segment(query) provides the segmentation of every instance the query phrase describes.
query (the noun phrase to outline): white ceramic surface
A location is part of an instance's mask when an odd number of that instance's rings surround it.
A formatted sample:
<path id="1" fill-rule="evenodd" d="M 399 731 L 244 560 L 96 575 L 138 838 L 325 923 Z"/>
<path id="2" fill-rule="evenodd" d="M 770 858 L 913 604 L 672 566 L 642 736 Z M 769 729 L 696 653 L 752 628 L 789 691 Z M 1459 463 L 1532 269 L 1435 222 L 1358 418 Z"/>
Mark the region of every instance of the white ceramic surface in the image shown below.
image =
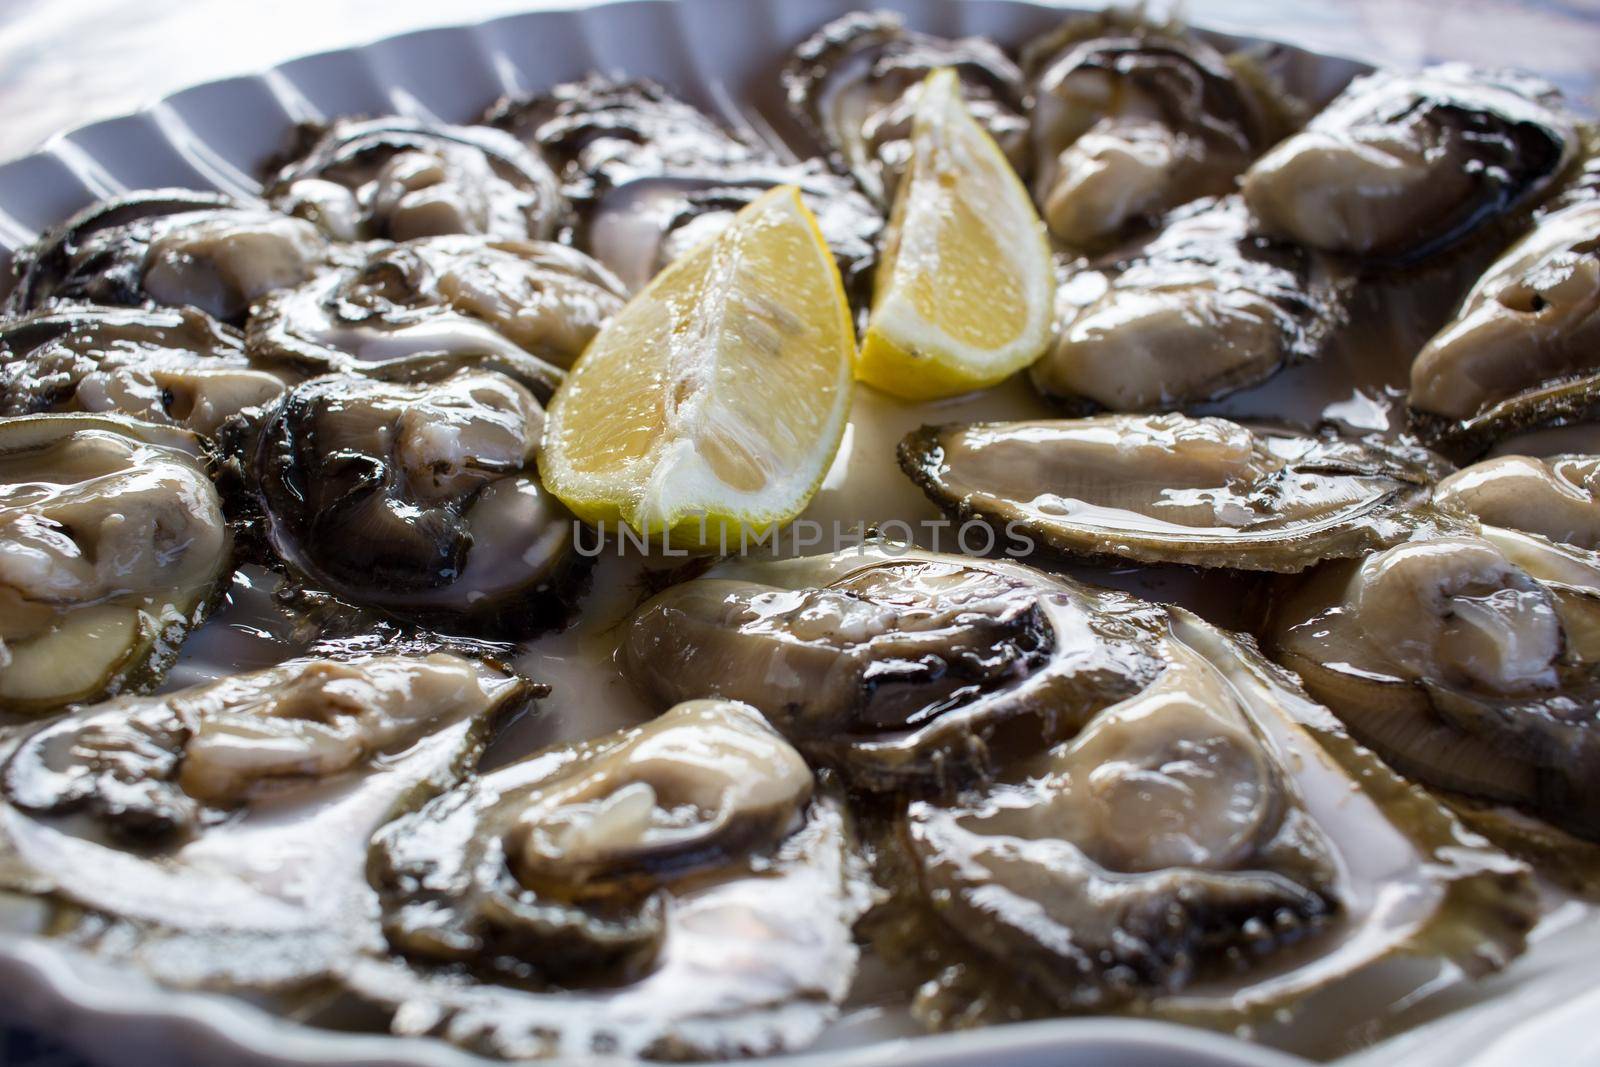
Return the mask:
<path id="1" fill-rule="evenodd" d="M 829 18 L 863 6 L 901 10 L 916 28 L 949 35 L 980 33 L 1014 44 L 1059 21 L 1062 10 L 1009 0 L 628 0 L 573 10 L 540 11 L 475 25 L 410 33 L 359 48 L 309 56 L 261 73 L 210 83 L 175 94 L 139 112 L 63 133 L 29 156 L 0 167 L 0 258 L 88 202 L 123 189 L 175 185 L 253 193 L 262 163 L 284 146 L 295 122 L 343 114 L 396 112 L 466 122 L 502 93 L 533 90 L 594 70 L 654 77 L 716 114 L 791 133 L 777 97 L 775 66 L 789 47 Z M 0 932 L 0 1018 L 23 1020 L 62 1036 L 96 1059 L 123 1064 L 470 1064 L 478 1061 L 436 1042 L 328 1033 L 272 1017 L 235 998 L 173 993 L 47 941 Z M 1550 939 L 1539 953 L 1496 981 L 1495 996 L 1359 1056 L 1361 1067 L 1397 1062 L 1442 1067 L 1600 1062 L 1586 1023 L 1597 1005 L 1579 981 L 1600 940 L 1592 915 L 1573 915 L 1575 935 Z M 1303 1061 L 1220 1035 L 1152 1022 L 1080 1018 L 943 1036 L 884 1041 L 781 1059 L 788 1067 L 965 1067 L 1293 1067 Z M 1270 45 L 1265 51 L 1302 95 L 1326 99 L 1363 65 Z"/>

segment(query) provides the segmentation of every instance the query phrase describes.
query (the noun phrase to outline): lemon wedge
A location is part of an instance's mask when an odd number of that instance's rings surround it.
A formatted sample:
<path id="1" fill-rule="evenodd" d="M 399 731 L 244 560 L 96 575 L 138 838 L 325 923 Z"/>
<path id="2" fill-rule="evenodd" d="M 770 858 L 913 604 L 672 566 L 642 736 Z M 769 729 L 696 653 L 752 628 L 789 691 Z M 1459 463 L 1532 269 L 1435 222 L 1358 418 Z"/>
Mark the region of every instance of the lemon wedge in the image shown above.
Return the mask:
<path id="1" fill-rule="evenodd" d="M 758 533 L 797 516 L 815 492 L 839 446 L 848 410 L 855 341 L 850 312 L 835 261 L 796 187 L 775 188 L 741 210 L 726 230 L 672 262 L 598 334 L 570 372 L 550 403 L 541 459 L 543 483 L 577 515 L 596 525 L 625 522 L 637 533 L 685 547 L 738 543 L 741 529 Z"/>
<path id="2" fill-rule="evenodd" d="M 875 279 L 872 311 L 856 377 L 890 394 L 921 400 L 950 396 L 993 385 L 1039 358 L 1049 342 L 1055 279 L 1047 235 L 1027 191 L 994 140 L 966 110 L 955 71 L 940 68 L 925 79 L 914 115 L 911 162 L 898 190 Z"/>

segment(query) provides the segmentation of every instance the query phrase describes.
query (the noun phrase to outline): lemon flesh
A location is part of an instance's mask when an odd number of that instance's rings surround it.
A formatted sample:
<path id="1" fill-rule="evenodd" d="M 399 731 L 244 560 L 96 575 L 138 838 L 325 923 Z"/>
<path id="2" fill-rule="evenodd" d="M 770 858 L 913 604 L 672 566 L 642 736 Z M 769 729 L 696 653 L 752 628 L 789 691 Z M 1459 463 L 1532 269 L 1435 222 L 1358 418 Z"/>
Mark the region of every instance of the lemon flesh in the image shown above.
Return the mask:
<path id="1" fill-rule="evenodd" d="M 951 396 L 996 384 L 1040 357 L 1050 340 L 1054 279 L 1048 238 L 1027 191 L 996 143 L 966 109 L 954 70 L 932 71 L 921 88 L 914 118 L 911 162 L 899 186 L 875 279 L 872 311 L 856 377 L 880 389 L 905 398 L 923 400 Z"/>
<path id="2" fill-rule="evenodd" d="M 742 531 L 759 532 L 797 516 L 814 494 L 839 446 L 848 410 L 855 344 L 850 312 L 835 261 L 796 188 L 787 185 L 768 192 L 741 210 L 726 230 L 672 262 L 597 335 L 551 400 L 540 463 L 544 485 L 580 517 L 594 524 L 625 523 L 639 534 L 678 545 L 707 546 L 738 542 Z"/>

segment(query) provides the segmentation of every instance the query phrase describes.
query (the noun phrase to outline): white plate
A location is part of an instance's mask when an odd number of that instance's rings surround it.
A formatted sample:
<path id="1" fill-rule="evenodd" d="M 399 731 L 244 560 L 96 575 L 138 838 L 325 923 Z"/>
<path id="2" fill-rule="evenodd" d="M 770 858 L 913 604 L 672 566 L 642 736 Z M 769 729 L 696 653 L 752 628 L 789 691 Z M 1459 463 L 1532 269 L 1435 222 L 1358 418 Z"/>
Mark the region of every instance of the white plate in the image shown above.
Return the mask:
<path id="1" fill-rule="evenodd" d="M 309 56 L 269 70 L 181 91 L 134 114 L 85 126 L 54 138 L 36 153 L 0 167 L 0 258 L 89 202 L 125 189 L 176 185 L 253 194 L 262 163 L 286 145 L 296 122 L 346 114 L 397 113 L 468 122 L 502 93 L 533 91 L 594 70 L 655 78 L 714 113 L 791 131 L 778 96 L 775 67 L 790 47 L 828 19 L 861 7 L 899 9 L 916 28 L 947 35 L 982 34 L 1013 45 L 1058 23 L 1062 8 L 1005 0 L 629 0 L 574 10 L 540 11 L 474 25 L 409 33 L 362 47 Z M 130 973 L 44 940 L 0 932 L 0 1016 L 58 1033 L 93 1056 L 121 1064 L 482 1064 L 435 1041 L 329 1033 L 276 1018 L 232 997 L 166 992 Z M 1365 1067 L 1394 1062 L 1445 1067 L 1531 1063 L 1566 1064 L 1600 1060 L 1589 1024 L 1600 997 L 1583 990 L 1600 932 L 1588 914 L 1573 913 L 1570 936 L 1552 938 L 1486 988 L 1495 995 L 1355 1058 Z M 1212 1033 L 1152 1022 L 1118 1019 L 1074 1019 L 858 1045 L 783 1059 L 787 1067 L 956 1067 L 973 1063 L 990 1067 L 1303 1067 L 1308 1062 Z M 1364 64 L 1275 45 L 1264 47 L 1294 90 L 1311 99 L 1326 100 Z M 0 914 L 0 924 L 15 929 L 27 919 Z M 1242 40 L 1218 34 L 1219 45 Z"/>

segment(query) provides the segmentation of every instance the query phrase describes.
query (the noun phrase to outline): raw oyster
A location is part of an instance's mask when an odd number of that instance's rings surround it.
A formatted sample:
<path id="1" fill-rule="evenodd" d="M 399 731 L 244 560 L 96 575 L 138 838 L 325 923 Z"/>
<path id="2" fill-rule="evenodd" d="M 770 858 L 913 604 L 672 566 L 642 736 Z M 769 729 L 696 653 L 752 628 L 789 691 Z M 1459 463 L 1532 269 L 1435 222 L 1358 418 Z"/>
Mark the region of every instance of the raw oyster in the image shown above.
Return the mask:
<path id="1" fill-rule="evenodd" d="M 782 561 L 729 560 L 699 578 L 670 587 L 640 608 L 628 623 L 621 652 L 624 669 L 636 685 L 664 706 L 698 693 L 745 701 L 756 707 L 811 760 L 838 769 L 858 789 L 888 790 L 957 781 L 989 771 L 1019 752 L 1032 752 L 1077 730 L 1093 713 L 1142 689 L 1160 669 L 1152 629 L 1153 609 L 1118 593 L 1094 589 L 1013 563 L 933 553 L 890 542 L 871 542 L 859 549 Z"/>
<path id="2" fill-rule="evenodd" d="M 1487 524 L 1525 531 L 1592 551 L 1600 549 L 1600 457 L 1588 455 L 1561 455 L 1543 458 L 1507 454 L 1474 464 L 1440 481 L 1434 492 L 1434 502 L 1445 508 L 1466 512 Z"/>
<path id="3" fill-rule="evenodd" d="M 1472 287 L 1453 320 L 1428 342 L 1411 366 L 1409 402 L 1421 432 L 1465 452 L 1482 448 L 1495 438 L 1526 428 L 1587 420 L 1600 408 L 1600 239 L 1600 197 L 1567 205 L 1540 218 L 1533 231 L 1505 252 Z"/>
<path id="4" fill-rule="evenodd" d="M 335 240 L 349 241 L 379 238 L 398 241 L 451 234 L 477 234 L 503 240 L 541 240 L 554 236 L 566 212 L 553 172 L 541 157 L 499 130 L 478 126 L 448 126 L 395 117 L 366 120 L 343 119 L 304 131 L 307 144 L 297 158 L 278 169 L 263 194 L 282 211 L 311 221 Z"/>
<path id="5" fill-rule="evenodd" d="M 361 960 L 350 971 L 356 991 L 395 1008 L 396 1032 L 436 1035 L 479 1052 L 512 1058 L 597 1055 L 682 1059 L 776 1052 L 808 1042 L 834 1014 L 853 977 L 857 956 L 851 927 L 866 901 L 839 804 L 818 789 L 804 760 L 750 708 L 730 701 L 698 700 L 681 704 L 641 727 L 546 750 L 466 784 L 384 829 L 375 840 L 370 868 L 390 944 L 411 961 Z"/>
<path id="6" fill-rule="evenodd" d="M 185 431 L 104 415 L 41 414 L 0 421 L 0 710 L 29 714 L 53 711 L 66 704 L 152 688 L 170 665 L 185 635 L 202 620 L 228 569 L 232 549 L 218 495 L 199 456 L 199 440 Z"/>
<path id="7" fill-rule="evenodd" d="M 254 299 L 272 290 L 305 282 L 329 260 L 327 241 L 309 223 L 222 195 L 178 189 L 159 189 L 132 193 L 92 204 L 17 253 L 11 266 L 18 280 L 6 303 L 6 314 L 15 317 L 59 303 L 87 303 L 132 307 L 193 306 L 225 322 L 241 323 Z"/>
<path id="8" fill-rule="evenodd" d="M 545 415 L 535 397 L 516 381 L 495 371 L 463 369 L 442 377 L 407 383 L 334 375 L 309 380 L 288 391 L 279 402 L 224 432 L 232 463 L 263 517 L 265 537 L 278 558 L 311 587 L 424 624 L 500 637 L 525 636 L 561 622 L 586 572 L 586 560 L 574 551 L 574 519 L 541 485 L 533 465 Z"/>
<path id="9" fill-rule="evenodd" d="M 934 68 L 953 68 L 960 79 L 963 97 L 974 118 L 989 131 L 1020 173 L 1026 173 L 1027 142 L 1022 72 L 994 42 L 975 37 L 950 40 L 905 29 L 901 16 L 890 12 L 856 12 L 830 22 L 797 47 L 781 75 L 790 110 L 842 173 L 852 175 L 867 194 L 885 208 L 893 202 L 896 186 L 911 153 L 910 133 L 920 86 Z"/>
<path id="10" fill-rule="evenodd" d="M 1299 674 L 1312 694 L 1332 708 L 1361 739 L 1403 772 L 1431 786 L 1522 807 L 1583 838 L 1600 841 L 1600 730 L 1592 711 L 1600 697 L 1600 557 L 1525 534 L 1487 527 L 1481 533 L 1408 542 L 1358 562 L 1339 563 L 1317 570 L 1276 604 L 1268 628 L 1269 653 Z"/>
<path id="11" fill-rule="evenodd" d="M 534 97 L 501 100 L 484 119 L 504 126 L 557 162 L 566 194 L 579 211 L 577 242 L 637 291 L 675 257 L 719 233 L 742 207 L 775 186 L 796 184 L 838 260 L 845 283 L 861 302 L 867 292 L 883 220 L 880 212 L 851 182 L 815 160 L 788 163 L 752 136 L 736 136 L 651 81 L 613 81 L 593 74 L 582 81 L 564 83 Z"/>
<path id="12" fill-rule="evenodd" d="M 164 982 L 185 986 L 283 990 L 326 978 L 355 952 L 382 945 L 377 903 L 364 875 L 369 836 L 395 812 L 449 783 L 473 757 L 496 719 L 525 705 L 534 687 L 486 664 L 444 653 L 423 657 L 363 657 L 347 661 L 301 660 L 155 697 L 125 698 L 76 712 L 16 738 L 0 776 L 0 884 L 47 896 L 56 909 L 55 933 L 99 952 L 131 960 Z"/>
<path id="13" fill-rule="evenodd" d="M 1457 243 L 1507 215 L 1532 206 L 1566 170 L 1576 155 L 1580 135 L 1552 86 L 1527 76 L 1479 71 L 1460 64 L 1444 64 L 1413 75 L 1384 71 L 1358 78 L 1302 131 L 1277 145 L 1248 170 L 1243 181 L 1243 196 L 1264 231 L 1325 251 L 1352 254 L 1397 265 L 1418 261 Z"/>
<path id="14" fill-rule="evenodd" d="M 1113 14 L 1070 19 L 1058 31 L 1030 44 L 1024 55 L 1032 92 L 1029 120 L 1034 163 L 1033 194 L 1053 235 L 1072 248 L 1092 248 L 1156 222 L 1173 209 L 1194 200 L 1233 193 L 1237 178 L 1261 152 L 1288 132 L 1287 105 L 1265 90 L 1265 79 L 1191 35 Z"/>
<path id="15" fill-rule="evenodd" d="M 922 427 L 901 441 L 900 465 L 936 504 L 964 520 L 976 516 L 1002 528 L 1012 524 L 1058 551 L 1116 559 L 1281 572 L 1300 571 L 1324 559 L 1363 555 L 1407 538 L 1432 516 L 1421 511 L 1447 464 L 1418 449 L 1310 435 L 1266 426 L 1249 427 L 1217 418 L 1118 415 L 1083 419 Z"/>
<path id="16" fill-rule="evenodd" d="M 195 309 L 149 310 L 84 307 L 55 310 L 0 325 L 0 416 L 52 412 L 121 413 L 149 422 L 177 426 L 208 436 L 214 434 L 224 420 L 244 409 L 269 401 L 285 389 L 284 376 L 254 367 L 238 334 Z"/>
<path id="17" fill-rule="evenodd" d="M 1214 398 L 1264 380 L 1286 364 L 1316 357 L 1344 317 L 1347 283 L 1317 254 L 1249 234 L 1247 214 L 1236 196 L 1179 209 L 1158 235 L 1070 274 L 1057 292 L 1057 341 L 1029 371 L 1037 389 L 1074 406 L 1126 411 L 1171 410 Z"/>
<path id="18" fill-rule="evenodd" d="M 1538 909 L 1528 868 L 1497 852 L 1344 735 L 1334 720 L 1252 650 L 1177 609 L 1162 642 L 1163 669 L 1150 685 L 1092 718 L 1074 738 L 1012 768 L 1001 781 L 954 797 L 913 801 L 884 856 L 912 914 L 899 930 L 887 926 L 885 951 L 913 951 L 935 975 L 919 994 L 918 1013 L 933 1025 L 948 1026 L 1063 1012 L 1123 1010 L 1227 1027 L 1281 1018 L 1304 997 L 1338 983 L 1381 981 L 1384 961 L 1401 954 L 1438 955 L 1475 974 L 1499 966 L 1521 951 Z"/>
<path id="19" fill-rule="evenodd" d="M 464 360 L 499 367 L 547 396 L 607 318 L 623 306 L 623 285 L 599 264 L 572 248 L 548 242 L 506 241 L 450 235 L 373 248 L 363 263 L 341 272 L 329 272 L 301 286 L 274 294 L 261 302 L 248 327 L 248 346 L 254 358 L 314 372 L 377 370 L 386 374 L 417 371 Z"/>

